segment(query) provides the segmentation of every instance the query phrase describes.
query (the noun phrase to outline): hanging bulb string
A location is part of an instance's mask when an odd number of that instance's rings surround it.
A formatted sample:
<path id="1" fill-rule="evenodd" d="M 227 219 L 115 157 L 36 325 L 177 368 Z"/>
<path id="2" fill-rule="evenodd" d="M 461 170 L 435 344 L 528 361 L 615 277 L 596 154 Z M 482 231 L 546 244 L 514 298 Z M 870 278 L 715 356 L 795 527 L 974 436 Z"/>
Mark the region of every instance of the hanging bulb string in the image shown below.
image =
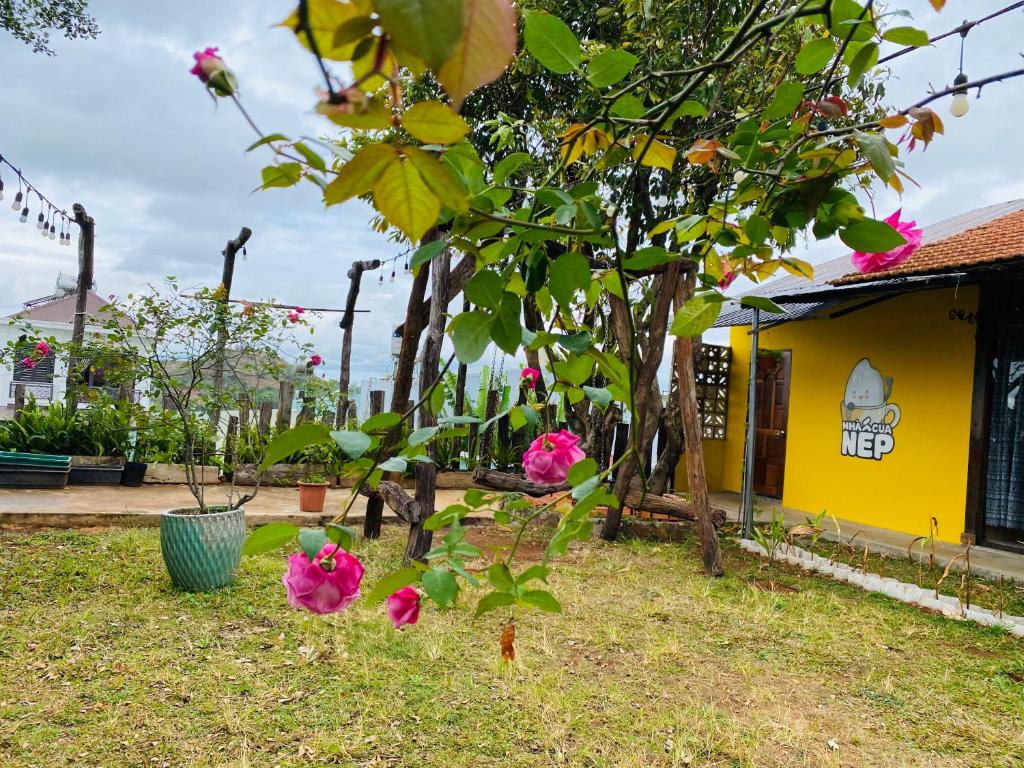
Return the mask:
<path id="1" fill-rule="evenodd" d="M 69 229 L 74 220 L 65 209 L 58 206 L 48 197 L 43 194 L 37 187 L 27 180 L 19 169 L 0 153 L 0 199 L 3 195 L 2 171 L 5 166 L 13 172 L 18 181 L 18 192 L 12 205 L 13 209 L 21 211 L 22 217 L 27 218 L 28 205 L 30 197 L 34 194 L 38 198 L 40 209 L 39 218 L 37 222 L 38 228 L 43 229 L 47 218 L 52 222 L 54 214 L 59 215 L 62 219 L 62 227 L 66 223 Z M 44 216 L 43 209 L 48 210 L 48 216 Z M 46 227 L 47 235 L 51 227 Z M 70 240 L 70 232 L 66 237 Z"/>

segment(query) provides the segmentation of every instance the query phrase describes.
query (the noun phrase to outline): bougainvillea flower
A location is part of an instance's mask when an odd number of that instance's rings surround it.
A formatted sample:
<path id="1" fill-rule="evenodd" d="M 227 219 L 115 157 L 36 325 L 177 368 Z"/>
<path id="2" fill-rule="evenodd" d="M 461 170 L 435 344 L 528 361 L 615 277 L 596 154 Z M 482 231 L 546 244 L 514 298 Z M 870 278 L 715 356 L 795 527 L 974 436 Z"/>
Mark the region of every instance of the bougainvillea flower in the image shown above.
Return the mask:
<path id="1" fill-rule="evenodd" d="M 723 257 L 721 264 L 723 275 L 718 284 L 719 289 L 724 290 L 728 289 L 738 276 L 738 273 L 732 269 L 728 261 Z"/>
<path id="2" fill-rule="evenodd" d="M 564 482 L 571 466 L 585 458 L 585 453 L 577 445 L 579 437 L 565 430 L 554 433 L 546 433 L 534 440 L 523 455 L 523 463 L 526 476 L 531 481 L 543 484 L 558 484 Z"/>
<path id="3" fill-rule="evenodd" d="M 288 313 L 287 318 L 290 322 L 294 324 L 299 322 L 300 318 L 297 312 L 292 311 Z"/>
<path id="4" fill-rule="evenodd" d="M 406 625 L 414 625 L 418 621 L 420 606 L 420 594 L 413 586 L 405 586 L 388 597 L 386 604 L 387 614 L 396 630 Z"/>
<path id="5" fill-rule="evenodd" d="M 529 367 L 525 367 L 521 372 L 521 383 L 526 386 L 532 389 L 536 388 L 537 384 L 541 377 L 541 372 L 537 369 Z"/>
<path id="6" fill-rule="evenodd" d="M 50 353 L 51 349 L 50 345 L 45 341 L 39 341 L 35 346 L 35 348 L 40 354 L 44 356 Z"/>
<path id="7" fill-rule="evenodd" d="M 321 355 L 314 353 L 310 358 L 310 364 L 315 367 L 321 365 L 323 361 Z"/>
<path id="8" fill-rule="evenodd" d="M 311 563 L 305 552 L 293 553 L 288 560 L 288 569 L 281 579 L 287 590 L 288 603 L 294 608 L 303 608 L 318 614 L 324 614 L 342 611 L 360 596 L 360 585 L 364 572 L 364 567 L 356 557 L 328 542 Z"/>
<path id="9" fill-rule="evenodd" d="M 905 238 L 906 243 L 889 251 L 876 253 L 856 251 L 852 254 L 853 265 L 862 273 L 870 273 L 891 269 L 903 263 L 920 247 L 922 238 L 922 230 L 916 227 L 916 220 L 900 221 L 901 208 L 884 220 Z"/>
<path id="10" fill-rule="evenodd" d="M 27 356 L 21 359 L 21 363 L 25 368 L 33 369 L 36 365 L 36 361 L 31 357 Z"/>
<path id="11" fill-rule="evenodd" d="M 241 300 L 242 308 L 242 315 L 248 317 L 253 315 L 255 310 L 252 302 L 245 300 Z"/>

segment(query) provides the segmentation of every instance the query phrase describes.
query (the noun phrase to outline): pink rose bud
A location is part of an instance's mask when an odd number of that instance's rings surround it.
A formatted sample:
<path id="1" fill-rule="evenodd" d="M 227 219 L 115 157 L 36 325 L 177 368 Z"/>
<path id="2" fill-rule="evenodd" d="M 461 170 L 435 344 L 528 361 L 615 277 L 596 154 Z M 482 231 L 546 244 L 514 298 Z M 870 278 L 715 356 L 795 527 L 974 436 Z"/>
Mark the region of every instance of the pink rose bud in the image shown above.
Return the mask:
<path id="1" fill-rule="evenodd" d="M 418 621 L 420 606 L 420 593 L 411 586 L 405 586 L 388 597 L 386 604 L 387 614 L 396 631 L 406 625 L 414 625 Z"/>
<path id="2" fill-rule="evenodd" d="M 51 349 L 47 342 L 43 341 L 38 341 L 35 347 L 40 354 L 44 356 L 50 353 Z"/>
<path id="3" fill-rule="evenodd" d="M 196 63 L 190 71 L 200 79 L 211 91 L 221 96 L 230 96 L 236 91 L 237 85 L 233 74 L 217 54 L 218 48 L 209 47 L 202 51 L 198 51 L 193 54 Z"/>
<path id="4" fill-rule="evenodd" d="M 865 273 L 884 271 L 897 267 L 908 259 L 920 247 L 922 239 L 922 230 L 916 227 L 916 221 L 900 221 L 901 208 L 884 220 L 905 238 L 906 243 L 886 252 L 875 253 L 856 251 L 852 254 L 852 263 L 860 272 Z"/>
<path id="5" fill-rule="evenodd" d="M 521 384 L 530 388 L 535 389 L 541 377 L 541 371 L 537 369 L 528 367 L 524 367 L 521 373 Z"/>
<path id="6" fill-rule="evenodd" d="M 321 365 L 323 361 L 321 356 L 318 354 L 313 354 L 310 359 L 310 364 L 315 367 Z"/>
<path id="7" fill-rule="evenodd" d="M 356 557 L 328 542 L 311 563 L 305 552 L 293 553 L 288 560 L 288 568 L 282 579 L 287 591 L 288 602 L 294 608 L 304 608 L 314 613 L 321 614 L 340 612 L 359 597 L 361 580 L 364 573 L 364 567 Z"/>
<path id="8" fill-rule="evenodd" d="M 526 476 L 531 481 L 542 484 L 559 484 L 565 482 L 570 467 L 585 458 L 585 453 L 577 445 L 579 437 L 565 430 L 555 433 L 547 433 L 534 440 L 523 455 L 523 463 Z"/>

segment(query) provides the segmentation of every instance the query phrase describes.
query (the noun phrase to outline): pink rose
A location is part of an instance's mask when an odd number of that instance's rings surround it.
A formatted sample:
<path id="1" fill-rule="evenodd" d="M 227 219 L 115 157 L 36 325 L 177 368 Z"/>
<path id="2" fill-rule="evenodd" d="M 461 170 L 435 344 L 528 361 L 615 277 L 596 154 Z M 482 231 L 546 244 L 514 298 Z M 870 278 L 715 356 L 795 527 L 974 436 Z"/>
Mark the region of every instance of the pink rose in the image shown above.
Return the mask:
<path id="1" fill-rule="evenodd" d="M 413 586 L 405 586 L 388 597 L 386 602 L 387 614 L 396 631 L 405 625 L 413 625 L 417 623 L 420 609 L 420 594 Z"/>
<path id="2" fill-rule="evenodd" d="M 718 283 L 719 289 L 724 290 L 728 289 L 738 276 L 738 273 L 731 268 L 728 261 L 724 257 L 721 261 L 723 276 Z"/>
<path id="3" fill-rule="evenodd" d="M 35 347 L 40 354 L 44 356 L 50 353 L 51 349 L 47 342 L 43 341 L 38 341 Z"/>
<path id="4" fill-rule="evenodd" d="M 207 83 L 211 78 L 219 72 L 223 71 L 226 67 L 222 59 L 217 54 L 218 48 L 214 47 L 209 47 L 202 51 L 198 51 L 193 54 L 196 63 L 190 71 L 190 73 L 196 75 L 203 83 Z"/>
<path id="5" fill-rule="evenodd" d="M 571 466 L 585 458 L 585 453 L 577 445 L 579 437 L 565 430 L 555 433 L 547 433 L 534 440 L 523 455 L 524 470 L 528 479 L 534 482 L 544 484 L 559 484 L 564 482 Z"/>
<path id="6" fill-rule="evenodd" d="M 303 608 L 318 614 L 340 612 L 360 596 L 360 583 L 364 573 L 364 567 L 356 557 L 328 542 L 311 563 L 304 551 L 293 554 L 288 558 L 288 569 L 283 576 L 282 580 L 287 590 L 288 602 L 294 608 Z"/>
<path id="7" fill-rule="evenodd" d="M 31 357 L 27 356 L 21 359 L 21 363 L 25 368 L 33 369 L 36 365 L 36 361 Z"/>
<path id="8" fill-rule="evenodd" d="M 310 364 L 315 367 L 321 365 L 323 361 L 321 355 L 314 353 L 310 359 Z"/>
<path id="9" fill-rule="evenodd" d="M 901 208 L 888 217 L 885 221 L 904 237 L 906 243 L 889 251 L 878 253 L 874 253 L 855 251 L 852 256 L 852 264 L 862 273 L 879 272 L 897 267 L 908 259 L 921 246 L 922 230 L 916 227 L 916 221 L 900 221 Z"/>
<path id="10" fill-rule="evenodd" d="M 521 373 L 521 383 L 530 388 L 535 389 L 541 377 L 541 371 L 537 369 L 528 367 L 524 367 Z"/>

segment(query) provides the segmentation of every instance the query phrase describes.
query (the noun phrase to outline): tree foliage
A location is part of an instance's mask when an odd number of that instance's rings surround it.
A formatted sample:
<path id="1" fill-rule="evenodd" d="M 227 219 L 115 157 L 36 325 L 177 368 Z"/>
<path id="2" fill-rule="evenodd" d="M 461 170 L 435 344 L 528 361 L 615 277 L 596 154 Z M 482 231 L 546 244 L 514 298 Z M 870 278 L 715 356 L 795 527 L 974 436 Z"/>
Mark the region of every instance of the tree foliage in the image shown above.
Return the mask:
<path id="1" fill-rule="evenodd" d="M 32 47 L 33 52 L 54 55 L 50 43 L 50 32 L 60 32 L 66 39 L 95 38 L 100 31 L 96 20 L 86 12 L 88 0 L 0 0 L 0 27 L 8 31 L 17 39 Z"/>

